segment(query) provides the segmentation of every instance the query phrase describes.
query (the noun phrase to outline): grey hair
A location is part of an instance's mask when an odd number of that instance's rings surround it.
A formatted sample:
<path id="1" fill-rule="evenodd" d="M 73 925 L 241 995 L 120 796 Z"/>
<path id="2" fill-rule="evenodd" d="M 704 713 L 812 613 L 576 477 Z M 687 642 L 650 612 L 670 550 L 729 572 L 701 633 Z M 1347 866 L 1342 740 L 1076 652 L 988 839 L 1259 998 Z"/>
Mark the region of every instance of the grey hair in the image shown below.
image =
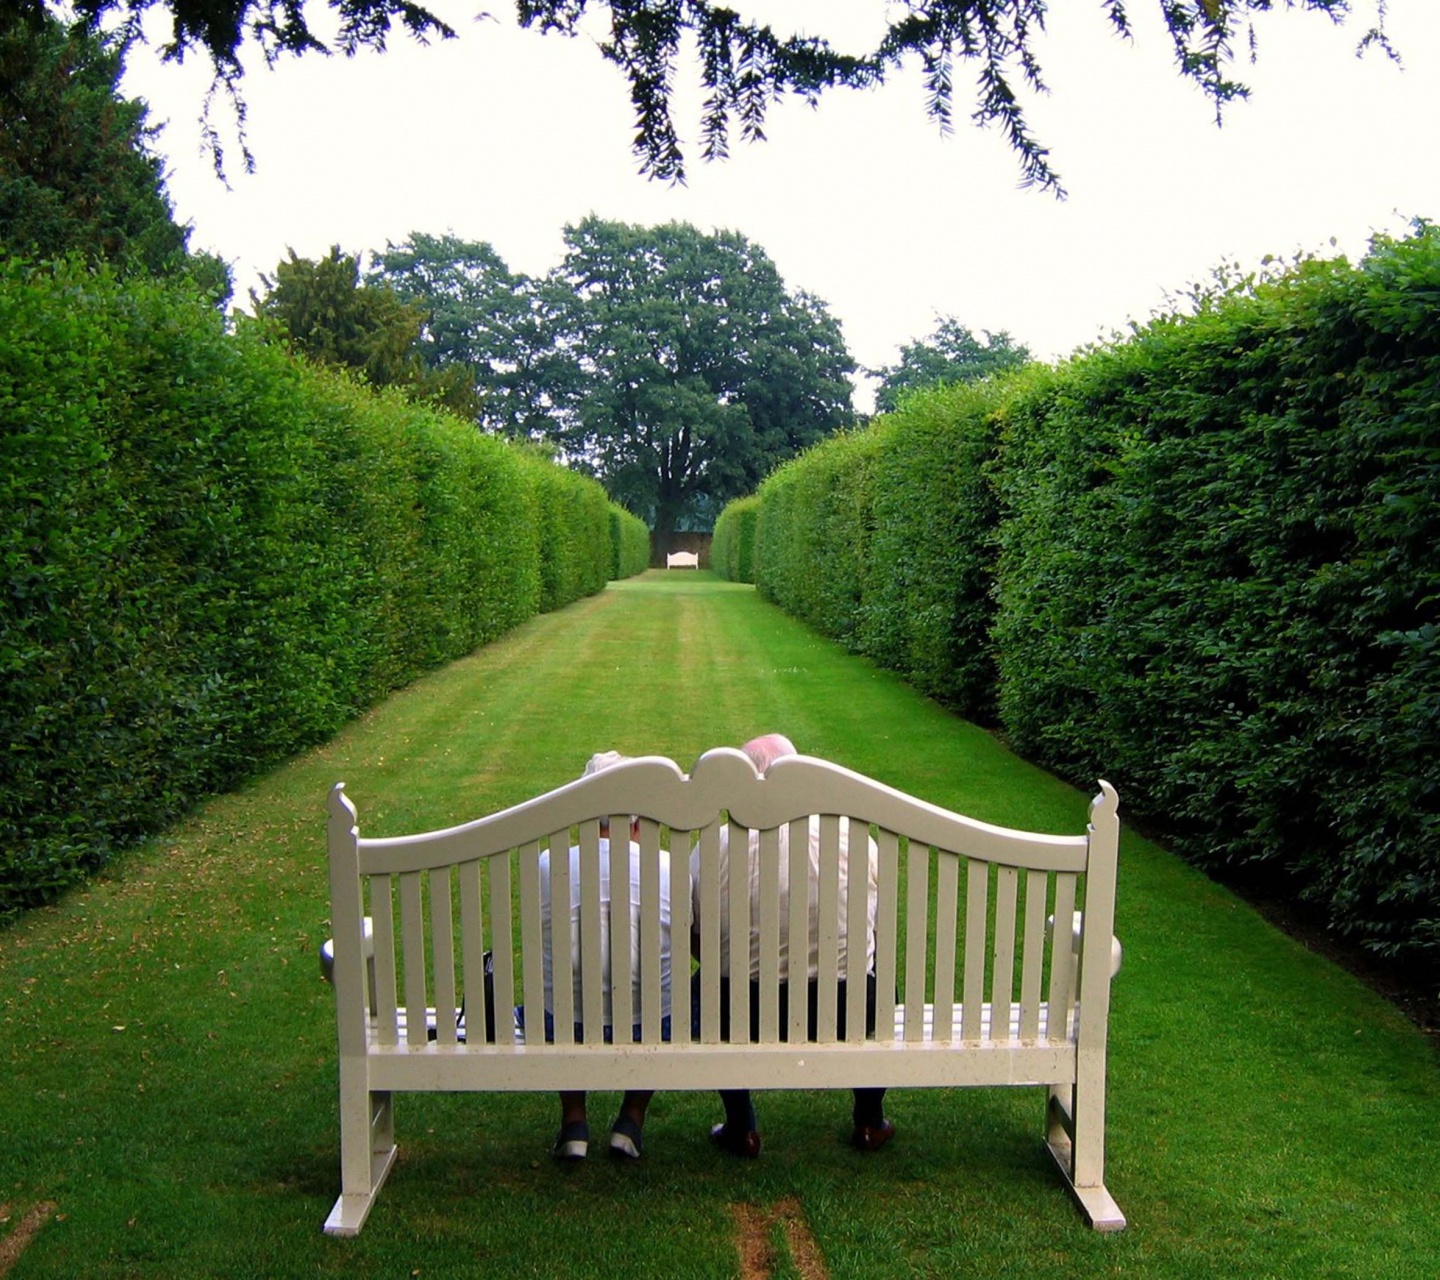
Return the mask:
<path id="1" fill-rule="evenodd" d="M 627 761 L 633 758 L 612 750 L 596 753 L 587 761 L 582 776 L 589 776 Z"/>
<path id="2" fill-rule="evenodd" d="M 626 762 L 634 758 L 612 750 L 594 754 L 586 763 L 582 777 L 587 777 Z M 607 835 L 609 830 L 609 821 L 603 818 L 600 821 L 601 835 Z M 630 820 L 632 828 L 638 820 L 637 816 L 632 814 Z"/>

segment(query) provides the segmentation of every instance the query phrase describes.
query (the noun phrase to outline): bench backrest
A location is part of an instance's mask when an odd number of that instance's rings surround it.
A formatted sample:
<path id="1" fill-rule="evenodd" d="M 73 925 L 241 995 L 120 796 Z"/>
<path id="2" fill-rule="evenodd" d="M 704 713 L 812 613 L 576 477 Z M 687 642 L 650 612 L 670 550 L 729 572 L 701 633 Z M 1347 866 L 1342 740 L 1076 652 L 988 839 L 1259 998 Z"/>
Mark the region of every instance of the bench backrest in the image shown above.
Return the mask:
<path id="1" fill-rule="evenodd" d="M 676 973 L 683 974 L 691 899 L 690 851 L 698 847 L 701 915 L 696 927 L 702 982 L 695 1040 L 720 1040 L 718 972 L 721 945 L 718 902 L 711 908 L 723 824 L 730 850 L 745 848 L 756 832 L 762 905 L 778 880 L 782 825 L 791 827 L 792 884 L 804 877 L 808 819 L 821 814 L 816 1042 L 836 1040 L 835 976 L 843 929 L 851 956 L 866 954 L 867 895 L 851 893 L 846 921 L 836 920 L 840 819 L 873 833 L 879 855 L 876 921 L 877 1035 L 888 1039 L 902 1001 L 902 1037 L 959 1043 L 1104 1040 L 1109 998 L 1118 826 L 1116 793 L 1102 782 L 1085 834 L 1058 836 L 1001 828 L 943 810 L 829 762 L 804 756 L 781 758 L 762 779 L 742 752 L 724 747 L 704 754 L 688 776 L 672 760 L 650 757 L 629 761 L 498 813 L 449 829 L 392 838 L 362 838 L 342 783 L 331 792 L 329 840 L 336 985 L 342 1051 L 362 1052 L 371 1017 L 381 1044 L 401 1045 L 423 1022 L 400 1011 L 433 1008 L 435 1039 L 454 1044 L 456 1016 L 467 993 L 479 1008 L 486 951 L 492 953 L 496 1040 L 512 1041 L 511 1005 L 543 1006 L 540 853 L 553 849 L 553 900 L 567 901 L 570 845 L 581 849 L 579 1007 L 572 1007 L 568 946 L 555 947 L 554 1016 L 556 1043 L 571 1043 L 573 1022 L 599 1027 L 604 1000 L 598 871 L 601 820 L 613 820 L 610 947 L 622 975 L 638 953 L 639 1008 L 626 981 L 613 982 L 613 1026 L 638 1026 L 643 1044 L 661 1045 L 660 862 L 667 860 Z M 809 947 L 804 894 L 788 921 L 761 906 L 759 1039 L 780 1039 L 778 957 L 783 929 L 797 956 Z M 750 956 L 749 898 L 744 876 L 735 875 L 729 891 L 733 972 L 746 972 Z M 691 985 L 677 979 L 671 993 L 671 1046 L 692 1040 Z M 730 1043 L 744 1043 L 750 1035 L 747 983 L 731 983 Z M 637 815 L 641 870 L 638 912 L 630 904 L 629 850 L 621 837 L 631 815 Z M 847 983 L 846 1040 L 865 1039 L 864 983 Z M 805 1000 L 789 1000 L 790 1042 L 808 1038 Z M 373 975 L 367 974 L 363 929 L 373 919 Z M 470 1017 L 469 1044 L 484 1040 L 480 1018 Z M 1068 924 L 1077 912 L 1084 924 L 1074 945 Z"/>
<path id="2" fill-rule="evenodd" d="M 667 553 L 667 568 L 683 567 L 698 568 L 699 557 L 697 552 L 680 552 Z"/>

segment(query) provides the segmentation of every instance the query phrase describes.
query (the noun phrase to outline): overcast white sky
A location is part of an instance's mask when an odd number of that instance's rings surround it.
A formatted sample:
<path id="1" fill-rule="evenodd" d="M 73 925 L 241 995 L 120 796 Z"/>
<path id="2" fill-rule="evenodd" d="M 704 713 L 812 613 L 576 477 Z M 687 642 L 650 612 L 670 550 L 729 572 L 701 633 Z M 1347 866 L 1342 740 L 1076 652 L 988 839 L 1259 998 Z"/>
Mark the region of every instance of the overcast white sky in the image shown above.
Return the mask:
<path id="1" fill-rule="evenodd" d="M 1129 44 L 1112 35 L 1098 0 L 1059 0 L 1038 50 L 1052 93 L 1027 109 L 1070 194 L 1066 201 L 1018 186 L 1019 167 L 998 133 L 968 125 L 969 97 L 959 98 L 955 135 L 938 137 L 915 72 L 873 92 L 834 91 L 813 111 L 796 100 L 773 107 L 764 144 L 733 144 L 731 160 L 706 166 L 693 147 L 687 187 L 643 180 L 629 149 L 634 129 L 625 83 L 589 41 L 519 31 L 508 0 L 489 0 L 496 19 L 472 20 L 481 0 L 439 0 L 460 38 L 423 48 L 398 35 L 385 55 L 288 60 L 272 71 L 258 63 L 244 81 L 256 173 L 244 174 L 232 143 L 227 190 L 201 150 L 198 118 L 207 78 L 198 59 L 177 68 L 136 52 L 122 89 L 149 102 L 171 170 L 169 186 L 180 219 L 194 223 L 193 246 L 217 252 L 234 266 L 237 301 L 292 248 L 302 256 L 375 249 L 419 231 L 490 242 L 513 269 L 540 275 L 560 261 L 563 227 L 589 214 L 647 225 L 677 220 L 738 230 L 771 253 L 788 285 L 820 295 L 840 321 L 853 357 L 870 368 L 895 361 L 900 344 L 929 333 L 938 315 L 953 315 L 974 330 L 1007 330 L 1042 358 L 1058 358 L 1146 317 L 1225 260 L 1253 268 L 1264 256 L 1319 251 L 1359 256 L 1374 231 L 1402 232 L 1411 216 L 1440 217 L 1440 172 L 1433 141 L 1440 114 L 1440 2 L 1390 0 L 1387 27 L 1404 61 L 1400 69 L 1376 50 L 1357 60 L 1353 47 L 1372 18 L 1372 0 L 1354 0 L 1355 14 L 1344 27 L 1303 11 L 1270 15 L 1259 27 L 1259 63 L 1241 69 L 1253 97 L 1230 107 L 1219 130 L 1207 99 L 1178 76 L 1152 0 L 1132 0 L 1138 37 Z M 739 9 L 859 52 L 883 29 L 885 0 L 747 0 Z M 682 92 L 678 124 L 693 138 L 696 94 Z"/>

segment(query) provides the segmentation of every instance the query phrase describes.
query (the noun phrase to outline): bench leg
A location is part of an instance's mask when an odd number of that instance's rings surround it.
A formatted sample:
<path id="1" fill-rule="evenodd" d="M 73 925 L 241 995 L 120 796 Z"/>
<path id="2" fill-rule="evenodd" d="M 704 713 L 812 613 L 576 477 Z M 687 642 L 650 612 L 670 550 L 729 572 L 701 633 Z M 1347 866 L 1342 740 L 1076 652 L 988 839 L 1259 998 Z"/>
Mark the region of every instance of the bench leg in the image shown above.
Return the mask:
<path id="1" fill-rule="evenodd" d="M 359 1233 L 394 1162 L 397 1149 L 394 1142 L 393 1099 L 389 1092 L 373 1092 L 364 1088 L 363 1067 L 348 1073 L 342 1065 L 340 1109 L 341 1129 L 341 1192 L 324 1224 L 325 1234 L 337 1236 L 354 1236 Z"/>
<path id="2" fill-rule="evenodd" d="M 1078 1107 L 1079 1117 L 1077 1121 L 1077 1091 L 1072 1088 L 1051 1087 L 1048 1095 L 1047 1146 L 1067 1188 L 1089 1225 L 1097 1231 L 1110 1232 L 1123 1230 L 1127 1224 L 1123 1213 L 1103 1184 L 1103 1116 L 1087 1115 L 1083 1103 Z"/>

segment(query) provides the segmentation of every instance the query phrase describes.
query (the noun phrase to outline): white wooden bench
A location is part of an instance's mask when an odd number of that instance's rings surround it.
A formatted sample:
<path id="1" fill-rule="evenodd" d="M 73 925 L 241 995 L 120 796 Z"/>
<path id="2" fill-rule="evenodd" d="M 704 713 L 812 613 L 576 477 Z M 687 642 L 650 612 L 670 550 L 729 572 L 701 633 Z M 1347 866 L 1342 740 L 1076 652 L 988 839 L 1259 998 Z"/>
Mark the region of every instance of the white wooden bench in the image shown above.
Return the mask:
<path id="1" fill-rule="evenodd" d="M 667 553 L 666 562 L 667 569 L 678 568 L 688 568 L 699 569 L 699 558 L 698 553 L 681 551 Z"/>
<path id="2" fill-rule="evenodd" d="M 762 779 L 738 749 L 706 752 L 688 776 L 670 759 L 632 760 L 488 817 L 440 831 L 387 838 L 360 837 L 355 808 L 339 783 L 330 797 L 329 848 L 340 1088 L 341 1191 L 324 1229 L 339 1236 L 358 1233 L 396 1157 L 392 1094 L 402 1091 L 1038 1086 L 1048 1088 L 1047 1142 L 1064 1180 L 1093 1227 L 1118 1231 L 1126 1221 L 1104 1186 L 1107 1027 L 1111 979 L 1120 959 L 1113 931 L 1118 831 L 1117 794 L 1102 781 L 1084 835 L 1056 836 L 999 828 L 940 809 L 829 762 L 798 755 L 777 761 Z M 639 1043 L 574 1043 L 573 1022 L 600 1026 L 603 991 L 599 945 L 598 830 L 612 816 L 639 815 L 639 1009 L 627 982 L 614 983 L 613 1026 L 639 1026 Z M 837 898 L 841 819 L 872 829 L 878 849 L 877 1033 L 866 1037 L 865 983 L 846 984 L 846 1039 L 836 1036 L 837 932 L 823 923 Z M 729 848 L 741 848 L 757 830 L 761 890 L 759 1040 L 750 1044 L 749 984 L 729 983 L 731 1041 L 720 1041 L 719 912 L 702 894 L 718 877 L 720 830 L 727 821 Z M 805 995 L 789 1001 L 788 1039 L 781 1040 L 777 952 L 783 929 L 795 955 L 806 953 L 807 913 L 782 921 L 763 905 L 776 896 L 781 825 L 793 822 L 793 876 L 806 876 L 806 832 L 811 814 L 821 815 L 819 980 L 814 1040 L 809 1038 Z M 577 829 L 581 855 L 580 998 L 573 1008 L 565 947 L 555 954 L 554 1043 L 528 1042 L 510 1010 L 543 1007 L 539 853 L 569 848 Z M 693 1036 L 691 983 L 672 984 L 672 1038 L 661 1040 L 659 860 L 668 853 L 675 955 L 682 955 L 691 898 L 689 852 L 699 844 L 699 1000 Z M 628 850 L 616 840 L 610 944 L 617 958 L 631 955 Z M 749 962 L 749 906 L 745 877 L 735 876 L 730 905 L 738 972 Z M 865 954 L 866 894 L 854 893 L 845 926 L 850 955 Z M 554 859 L 556 901 L 565 901 L 568 857 Z M 492 986 L 493 1038 L 479 1013 Z M 1048 920 L 1074 921 L 1073 929 L 1049 929 Z"/>

